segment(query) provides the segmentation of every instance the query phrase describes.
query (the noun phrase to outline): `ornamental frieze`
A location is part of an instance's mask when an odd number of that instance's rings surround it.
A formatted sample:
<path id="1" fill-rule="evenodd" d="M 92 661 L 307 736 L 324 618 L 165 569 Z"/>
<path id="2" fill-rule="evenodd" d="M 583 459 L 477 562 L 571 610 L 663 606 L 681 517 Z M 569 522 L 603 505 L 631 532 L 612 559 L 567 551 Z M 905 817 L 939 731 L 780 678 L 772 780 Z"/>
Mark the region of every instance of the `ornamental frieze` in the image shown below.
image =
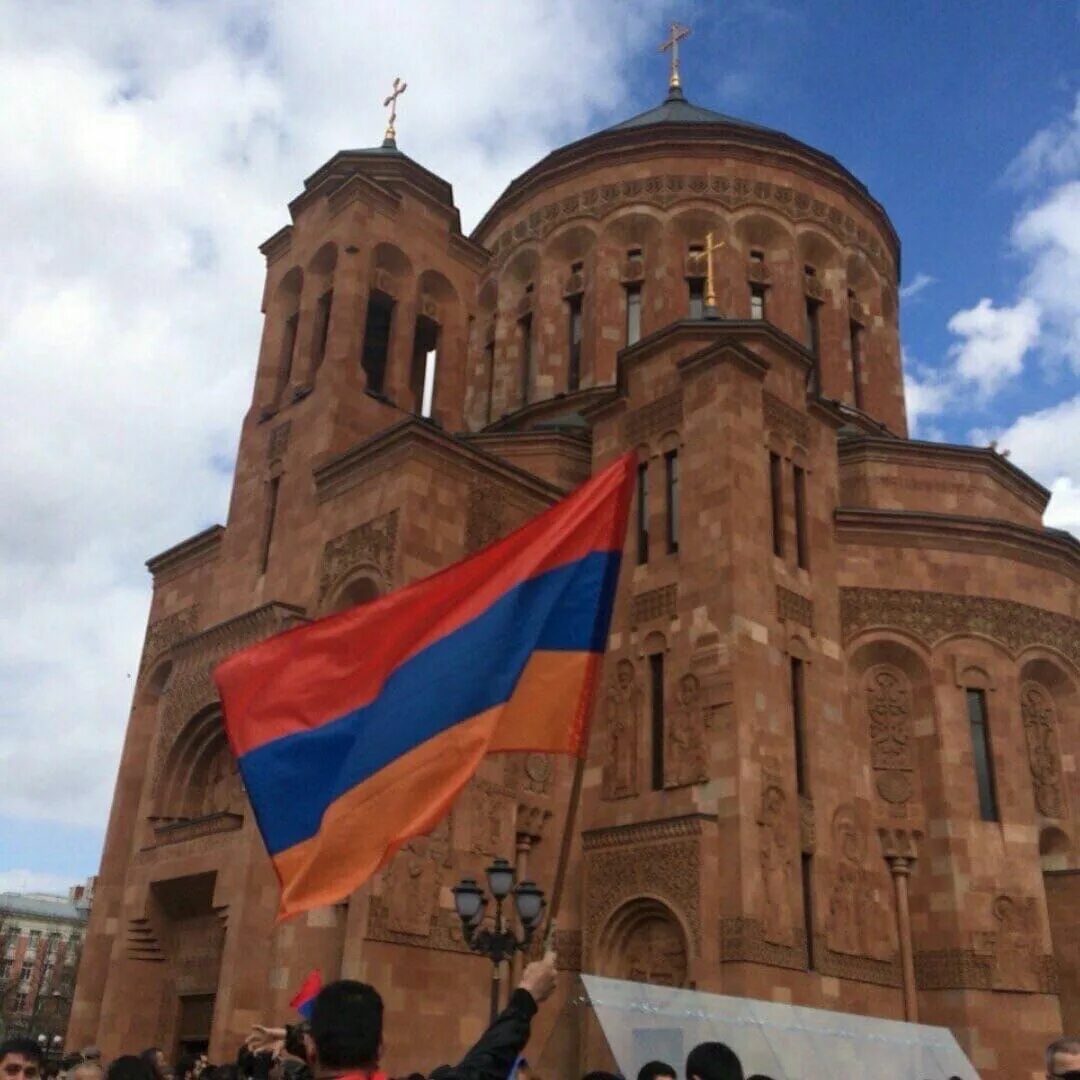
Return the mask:
<path id="1" fill-rule="evenodd" d="M 374 567 L 388 585 L 393 579 L 398 533 L 398 509 L 365 522 L 326 542 L 323 554 L 323 564 L 320 579 L 320 601 L 324 600 L 340 583 L 360 566 Z"/>
<path id="2" fill-rule="evenodd" d="M 833 234 L 841 243 L 858 247 L 883 274 L 890 272 L 889 261 L 879 240 L 849 215 L 806 192 L 784 185 L 729 176 L 719 176 L 666 174 L 643 178 L 634 178 L 589 188 L 536 209 L 504 230 L 491 241 L 490 247 L 499 263 L 503 263 L 517 247 L 528 240 L 541 240 L 566 221 L 582 218 L 597 220 L 628 204 L 649 205 L 664 209 L 689 198 L 708 198 L 730 211 L 750 206 L 772 209 L 794 223 L 811 221 Z"/>
<path id="3" fill-rule="evenodd" d="M 192 635 L 198 622 L 198 604 L 194 604 L 155 621 L 147 629 L 139 672 L 140 681 L 155 660 L 179 642 Z"/>
<path id="4" fill-rule="evenodd" d="M 1080 622 L 1068 616 L 1009 600 L 922 591 L 863 588 L 842 588 L 840 592 L 843 635 L 846 642 L 864 630 L 875 628 L 893 628 L 907 631 L 931 646 L 945 637 L 956 634 L 980 634 L 996 640 L 1015 656 L 1025 648 L 1042 645 L 1058 651 L 1074 664 L 1080 667 Z"/>

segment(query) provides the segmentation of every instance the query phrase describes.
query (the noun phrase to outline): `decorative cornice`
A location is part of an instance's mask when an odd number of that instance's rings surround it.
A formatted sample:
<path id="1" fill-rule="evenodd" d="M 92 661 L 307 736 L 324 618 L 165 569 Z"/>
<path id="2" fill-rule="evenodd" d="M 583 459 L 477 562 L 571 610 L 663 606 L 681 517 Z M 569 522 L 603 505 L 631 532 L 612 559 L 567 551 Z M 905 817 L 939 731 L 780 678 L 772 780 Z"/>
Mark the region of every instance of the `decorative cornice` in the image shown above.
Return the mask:
<path id="1" fill-rule="evenodd" d="M 154 827 L 154 834 L 158 846 L 179 843 L 209 835 L 216 835 L 238 830 L 242 827 L 244 819 L 242 815 L 228 812 L 221 812 L 187 821 L 176 821 Z"/>
<path id="2" fill-rule="evenodd" d="M 870 629 L 896 629 L 908 632 L 930 646 L 949 636 L 967 634 L 984 635 L 997 641 L 1014 657 L 1030 646 L 1044 646 L 1056 651 L 1080 669 L 1080 619 L 1013 601 L 994 598 L 919 591 L 845 587 L 840 590 L 841 623 L 845 642 Z"/>
<path id="3" fill-rule="evenodd" d="M 677 155 L 682 159 L 698 157 L 714 163 L 717 151 L 707 143 L 723 143 L 725 153 L 755 163 L 763 161 L 829 184 L 848 197 L 854 196 L 879 221 L 891 250 L 887 252 L 875 236 L 842 210 L 795 187 L 730 175 L 670 174 L 636 177 L 588 188 L 537 208 L 493 236 L 493 226 L 542 190 L 607 163 L 614 156 L 621 164 L 627 161 L 627 131 L 600 134 L 559 149 L 512 182 L 481 220 L 472 235 L 486 244 L 501 263 L 522 242 L 541 239 L 565 221 L 580 217 L 598 219 L 628 203 L 654 205 L 665 208 L 685 199 L 711 199 L 732 211 L 750 204 L 772 208 L 794 222 L 813 221 L 834 234 L 842 243 L 856 246 L 880 269 L 887 269 L 890 257 L 900 275 L 900 241 L 884 209 L 839 162 L 779 133 L 756 132 L 748 139 L 745 127 L 722 125 L 666 125 L 667 131 L 639 128 L 629 138 L 640 143 L 642 132 L 653 137 L 642 157 Z"/>
<path id="4" fill-rule="evenodd" d="M 714 815 L 697 813 L 662 820 L 586 830 L 582 833 L 583 849 L 587 851 L 648 843 L 653 843 L 701 835 L 705 823 L 715 823 L 719 819 Z"/>
<path id="5" fill-rule="evenodd" d="M 560 488 L 485 451 L 467 440 L 451 436 L 430 424 L 414 418 L 409 418 L 315 467 L 313 471 L 317 500 L 323 501 L 333 498 L 380 472 L 424 452 L 459 470 L 485 473 L 531 495 L 544 502 L 554 502 L 565 494 Z"/>
<path id="6" fill-rule="evenodd" d="M 527 404 L 504 414 L 485 427 L 480 434 L 494 433 L 516 428 L 520 425 L 539 422 L 550 413 L 554 424 L 560 417 L 572 413 L 584 415 L 586 410 L 610 399 L 616 390 L 613 386 L 607 385 L 588 388 L 568 393 L 562 393 Z"/>
<path id="7" fill-rule="evenodd" d="M 918 542 L 929 547 L 993 554 L 1050 568 L 1080 580 L 1080 540 L 1062 531 L 1020 525 L 1001 520 L 913 510 L 894 510 L 854 507 L 837 507 L 834 516 L 838 538 L 842 543 L 867 542 L 877 545 L 906 546 Z"/>
<path id="8" fill-rule="evenodd" d="M 259 250 L 264 256 L 268 266 L 290 250 L 293 230 L 290 224 L 280 229 L 260 245 Z"/>
<path id="9" fill-rule="evenodd" d="M 207 657 L 229 654 L 236 651 L 244 644 L 262 639 L 297 624 L 308 621 L 304 608 L 283 602 L 272 601 L 211 626 L 185 639 L 175 647 L 174 654 L 177 663 L 188 664 L 192 662 L 204 663 Z"/>
<path id="10" fill-rule="evenodd" d="M 225 534 L 225 528 L 220 525 L 214 525 L 185 540 L 148 560 L 145 565 L 152 575 L 156 586 L 219 556 L 221 544 Z"/>
<path id="11" fill-rule="evenodd" d="M 915 440 L 900 439 L 879 435 L 862 434 L 843 437 L 837 445 L 840 465 L 879 462 L 897 466 L 911 465 L 955 471 L 959 468 L 979 472 L 992 478 L 1040 514 L 1045 510 L 1052 493 L 994 449 Z"/>

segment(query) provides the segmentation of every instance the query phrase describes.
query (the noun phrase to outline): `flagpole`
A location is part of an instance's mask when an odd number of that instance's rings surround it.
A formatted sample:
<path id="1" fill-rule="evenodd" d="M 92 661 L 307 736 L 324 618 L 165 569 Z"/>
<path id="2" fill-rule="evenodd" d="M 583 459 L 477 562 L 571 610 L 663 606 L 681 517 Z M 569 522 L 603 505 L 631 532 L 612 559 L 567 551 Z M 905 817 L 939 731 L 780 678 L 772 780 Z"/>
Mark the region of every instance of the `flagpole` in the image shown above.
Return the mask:
<path id="1" fill-rule="evenodd" d="M 564 823 L 555 877 L 548 909 L 548 923 L 545 935 L 545 951 L 555 951 L 555 936 L 561 905 L 570 853 L 573 841 L 583 782 L 583 777 L 586 761 L 585 755 L 576 759 L 566 817 Z"/>

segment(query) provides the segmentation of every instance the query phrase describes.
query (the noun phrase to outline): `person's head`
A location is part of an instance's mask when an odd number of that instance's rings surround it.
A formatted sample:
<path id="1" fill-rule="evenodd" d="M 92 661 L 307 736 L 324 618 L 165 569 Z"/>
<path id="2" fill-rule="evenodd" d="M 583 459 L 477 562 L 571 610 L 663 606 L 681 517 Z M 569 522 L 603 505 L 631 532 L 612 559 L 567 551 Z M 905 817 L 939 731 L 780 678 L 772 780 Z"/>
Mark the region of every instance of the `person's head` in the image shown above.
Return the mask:
<path id="1" fill-rule="evenodd" d="M 154 1047 L 150 1047 L 141 1052 L 139 1056 L 151 1069 L 157 1080 L 162 1080 L 166 1076 L 167 1068 L 167 1061 L 164 1053 L 160 1048 Z"/>
<path id="2" fill-rule="evenodd" d="M 103 1071 L 99 1062 L 93 1061 L 81 1061 L 67 1072 L 67 1080 L 103 1080 Z"/>
<path id="3" fill-rule="evenodd" d="M 106 1080 L 157 1080 L 157 1076 L 152 1065 L 144 1058 L 147 1052 L 139 1056 L 129 1055 L 124 1055 L 113 1060 L 106 1071 Z"/>
<path id="4" fill-rule="evenodd" d="M 37 1080 L 41 1076 L 44 1057 L 42 1049 L 34 1040 L 28 1038 L 14 1037 L 0 1043 L 0 1080 Z"/>
<path id="5" fill-rule="evenodd" d="M 687 1058 L 685 1072 L 687 1080 L 744 1080 L 744 1074 L 737 1055 L 725 1044 L 717 1042 L 704 1042 L 693 1048 Z"/>
<path id="6" fill-rule="evenodd" d="M 185 1054 L 178 1059 L 174 1070 L 176 1080 L 195 1080 L 199 1072 L 198 1060 L 196 1056 L 191 1054 Z"/>
<path id="7" fill-rule="evenodd" d="M 377 1065 L 382 1052 L 383 1001 L 373 986 L 352 980 L 340 980 L 324 986 L 314 1001 L 310 1022 L 310 1032 L 305 1035 L 306 1057 L 313 1070 L 367 1068 Z"/>
<path id="8" fill-rule="evenodd" d="M 1057 1078 L 1069 1075 L 1072 1072 L 1080 1072 L 1080 1038 L 1064 1038 L 1051 1043 L 1046 1050 L 1046 1074 L 1048 1078 Z"/>
<path id="9" fill-rule="evenodd" d="M 676 1080 L 676 1071 L 673 1066 L 658 1060 L 645 1063 L 639 1070 L 637 1080 Z"/>

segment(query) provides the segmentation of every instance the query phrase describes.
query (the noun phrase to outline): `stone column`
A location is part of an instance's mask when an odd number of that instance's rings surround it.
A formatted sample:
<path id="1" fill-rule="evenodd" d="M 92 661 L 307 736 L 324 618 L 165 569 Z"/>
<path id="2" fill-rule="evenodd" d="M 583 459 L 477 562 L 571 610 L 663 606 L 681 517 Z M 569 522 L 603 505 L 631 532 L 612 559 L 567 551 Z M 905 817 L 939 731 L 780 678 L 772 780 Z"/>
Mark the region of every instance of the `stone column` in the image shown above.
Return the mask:
<path id="1" fill-rule="evenodd" d="M 921 838 L 921 833 L 904 829 L 884 829 L 879 829 L 884 857 L 889 867 L 893 882 L 897 928 L 901 961 L 905 1019 L 911 1022 L 918 1022 L 918 1013 L 908 892 L 908 881 L 916 856 L 917 841 Z"/>

